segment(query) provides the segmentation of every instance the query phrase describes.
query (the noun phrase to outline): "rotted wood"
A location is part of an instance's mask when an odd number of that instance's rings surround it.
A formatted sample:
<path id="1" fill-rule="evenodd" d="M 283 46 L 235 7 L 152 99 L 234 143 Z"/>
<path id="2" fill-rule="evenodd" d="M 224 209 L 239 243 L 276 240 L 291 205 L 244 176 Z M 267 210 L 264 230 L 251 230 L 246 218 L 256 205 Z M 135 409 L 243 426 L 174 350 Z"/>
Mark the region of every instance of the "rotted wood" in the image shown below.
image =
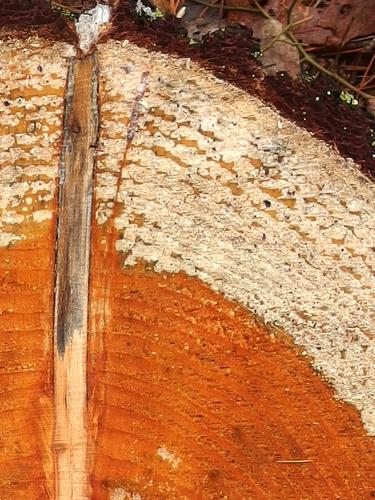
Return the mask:
<path id="1" fill-rule="evenodd" d="M 87 323 L 92 194 L 92 183 L 94 159 L 94 152 L 98 131 L 97 98 L 97 68 L 95 56 L 89 56 L 83 59 L 72 61 L 69 73 L 64 130 L 64 144 L 60 172 L 59 213 L 56 249 L 56 268 L 54 350 L 55 431 L 54 442 L 56 499 L 80 499 L 88 497 L 86 456 L 87 452 L 86 407 Z"/>

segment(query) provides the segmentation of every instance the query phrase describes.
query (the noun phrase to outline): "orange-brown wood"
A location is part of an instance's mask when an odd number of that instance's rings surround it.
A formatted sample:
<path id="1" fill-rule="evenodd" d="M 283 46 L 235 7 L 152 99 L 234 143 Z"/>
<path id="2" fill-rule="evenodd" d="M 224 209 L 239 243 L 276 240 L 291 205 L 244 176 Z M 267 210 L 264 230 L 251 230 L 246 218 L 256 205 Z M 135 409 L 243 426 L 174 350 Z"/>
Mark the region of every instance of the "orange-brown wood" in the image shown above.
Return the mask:
<path id="1" fill-rule="evenodd" d="M 121 500 L 146 498 L 247 498 L 324 498 L 360 499 L 375 495 L 374 475 L 375 458 L 373 441 L 365 433 L 355 409 L 335 400 L 334 394 L 284 334 L 269 331 L 245 309 L 219 295 L 198 280 L 184 275 L 158 274 L 144 264 L 123 271 L 121 259 L 114 249 L 117 236 L 113 222 L 122 207 L 115 204 L 111 220 L 101 228 L 95 225 L 89 290 L 88 268 L 90 245 L 91 176 L 96 135 L 96 117 L 93 104 L 94 57 L 77 62 L 76 87 L 64 136 L 72 141 L 65 154 L 66 179 L 60 198 L 55 322 L 52 326 L 56 220 L 14 229 L 27 239 L 0 251 L 0 499 L 84 498 Z M 90 318 L 89 368 L 86 380 L 86 347 L 88 295 Z M 55 361 L 53 366 L 53 332 L 55 332 Z M 33 208 L 38 203 L 35 195 L 30 197 Z M 133 108 L 133 118 L 137 113 L 138 97 Z M 91 439 L 87 447 L 86 425 Z"/>
<path id="2" fill-rule="evenodd" d="M 52 331 L 54 250 L 53 224 L 48 223 L 30 228 L 32 232 L 28 240 L 0 250 L 0 498 L 5 500 L 12 499 L 41 499 L 53 497 L 53 469 L 51 449 L 51 442 L 53 422 L 52 375 Z"/>
<path id="3" fill-rule="evenodd" d="M 334 393 L 312 369 L 307 359 L 299 355 L 286 336 L 272 335 L 244 309 L 222 297 L 197 280 L 181 275 L 157 274 L 141 265 L 134 269 L 122 270 L 119 258 L 112 251 L 104 252 L 106 233 L 97 228 L 94 233 L 91 296 L 91 344 L 89 375 L 90 401 L 95 447 L 92 477 L 93 498 L 247 498 L 262 499 L 341 498 L 352 499 L 367 498 L 374 489 L 375 451 L 372 439 L 365 434 L 357 413 L 351 406 L 335 400 Z"/>

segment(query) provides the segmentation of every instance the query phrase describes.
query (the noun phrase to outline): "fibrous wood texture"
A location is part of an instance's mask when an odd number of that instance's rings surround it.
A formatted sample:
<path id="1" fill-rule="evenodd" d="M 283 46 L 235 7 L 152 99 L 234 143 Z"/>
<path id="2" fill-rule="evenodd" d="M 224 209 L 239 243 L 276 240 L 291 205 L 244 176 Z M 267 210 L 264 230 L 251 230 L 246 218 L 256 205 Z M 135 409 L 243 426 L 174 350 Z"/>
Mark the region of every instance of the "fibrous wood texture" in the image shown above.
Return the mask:
<path id="1" fill-rule="evenodd" d="M 57 248 L 54 333 L 55 337 L 54 391 L 55 397 L 55 428 L 54 445 L 56 460 L 56 493 L 59 498 L 83 498 L 87 496 L 87 479 L 86 380 L 88 292 L 91 221 L 93 158 L 97 137 L 97 88 L 95 56 L 90 56 L 74 62 L 69 73 L 67 104 L 64 129 L 65 139 L 59 179 L 60 185 L 57 237 Z"/>
<path id="2" fill-rule="evenodd" d="M 52 446 L 53 417 L 53 329 L 54 252 L 56 217 L 56 182 L 61 145 L 67 63 L 63 56 L 68 54 L 68 47 L 63 44 L 51 45 L 33 38 L 27 44 L 14 40 L 8 43 L 0 42 L 0 244 L 0 349 L 1 353 L 0 394 L 1 411 L 0 416 L 0 499 L 32 499 L 53 497 L 53 469 Z"/>
<path id="3" fill-rule="evenodd" d="M 243 308 L 225 299 L 198 280 L 182 274 L 155 273 L 150 267 L 138 266 L 121 272 L 115 253 L 102 255 L 103 241 L 109 234 L 99 230 L 93 237 L 94 260 L 92 270 L 92 330 L 91 361 L 89 373 L 90 408 L 97 423 L 92 477 L 93 499 L 161 498 L 251 499 L 290 498 L 330 499 L 340 495 L 352 499 L 364 498 L 371 490 L 374 457 L 371 441 L 363 440 L 358 414 L 341 402 L 335 401 L 333 394 L 302 357 L 298 357 L 284 336 L 272 336 Z M 103 295 L 103 282 L 108 284 L 107 301 Z M 99 304 L 106 305 L 105 321 Z M 110 270 L 114 261 L 116 271 Z"/>
<path id="4" fill-rule="evenodd" d="M 286 329 L 314 360 L 316 366 L 334 385 L 340 397 L 357 405 L 369 430 L 374 431 L 375 386 L 374 367 L 374 291 L 375 187 L 346 162 L 327 147 L 253 98 L 189 66 L 190 62 L 173 60 L 164 55 L 155 59 L 146 51 L 133 46 L 110 43 L 99 49 L 103 91 L 101 149 L 98 156 L 97 195 L 97 220 L 102 225 L 110 215 L 118 169 L 122 168 L 119 198 L 124 206 L 115 223 L 121 235 L 116 244 L 117 250 L 123 253 L 125 267 L 142 260 L 153 263 L 156 271 L 182 272 L 198 277 L 228 297 L 242 303 L 269 323 Z M 124 159 L 127 125 L 145 67 L 151 68 L 136 135 Z"/>
<path id="5" fill-rule="evenodd" d="M 39 40 L 1 42 L 3 60 L 16 59 L 1 68 L 0 265 L 5 277 L 0 283 L 0 355 L 4 354 L 4 369 L 0 373 L 0 396 L 7 406 L 0 415 L 1 443 L 0 498 L 109 498 L 113 500 L 152 498 L 366 498 L 373 493 L 374 444 L 362 426 L 374 432 L 373 399 L 373 280 L 374 186 L 357 172 L 353 165 L 258 101 L 185 61 L 150 53 L 128 43 L 107 42 L 98 48 L 99 100 L 99 136 L 96 144 L 95 65 L 92 55 L 77 62 L 69 77 L 68 64 L 73 51 L 63 44 L 48 46 Z M 93 185 L 92 238 L 89 246 L 90 183 L 95 149 L 95 165 Z M 62 140 L 64 95 L 68 95 L 64 146 Z M 53 329 L 53 283 L 56 276 L 55 324 Z M 311 361 L 334 386 L 330 387 L 311 365 Z M 58 252 L 54 271 L 54 240 Z M 59 157 L 63 167 L 57 181 Z M 65 84 L 75 74 L 73 85 Z M 55 330 L 55 359 L 52 345 Z"/>

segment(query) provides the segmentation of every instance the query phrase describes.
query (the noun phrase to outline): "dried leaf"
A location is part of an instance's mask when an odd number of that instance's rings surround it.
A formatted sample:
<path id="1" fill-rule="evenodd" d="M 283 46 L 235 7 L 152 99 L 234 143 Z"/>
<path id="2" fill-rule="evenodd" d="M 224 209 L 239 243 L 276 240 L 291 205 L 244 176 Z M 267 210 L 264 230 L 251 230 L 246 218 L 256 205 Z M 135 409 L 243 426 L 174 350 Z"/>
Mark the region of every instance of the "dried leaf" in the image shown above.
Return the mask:
<path id="1" fill-rule="evenodd" d="M 311 44 L 334 46 L 339 46 L 356 37 L 370 35 L 375 32 L 375 0 L 335 0 L 315 2 L 315 6 L 310 7 L 305 5 L 299 0 L 293 8 L 292 18 L 294 22 L 311 17 L 308 21 L 293 29 L 293 31 L 301 42 Z M 285 27 L 287 23 L 287 10 L 293 0 L 268 0 L 262 7 Z M 253 29 L 256 37 L 259 17 L 257 14 L 237 12 L 230 12 L 228 17 L 231 22 L 240 22 Z M 229 0 L 227 5 L 247 7 L 254 7 L 252 0 Z"/>
<path id="2" fill-rule="evenodd" d="M 263 53 L 262 62 L 266 74 L 271 75 L 285 71 L 294 78 L 298 75 L 300 71 L 299 54 L 297 48 L 289 44 L 285 35 L 280 35 L 283 29 L 282 24 L 276 20 L 264 20 L 260 38 L 261 40 L 261 49 Z"/>
<path id="3" fill-rule="evenodd" d="M 220 18 L 218 9 L 202 8 L 202 5 L 195 4 L 194 2 L 187 1 L 185 3 L 186 9 L 185 14 L 181 21 L 182 25 L 187 31 L 190 39 L 196 41 L 201 41 L 206 34 L 214 32 L 225 27 L 227 23 L 226 20 Z"/>

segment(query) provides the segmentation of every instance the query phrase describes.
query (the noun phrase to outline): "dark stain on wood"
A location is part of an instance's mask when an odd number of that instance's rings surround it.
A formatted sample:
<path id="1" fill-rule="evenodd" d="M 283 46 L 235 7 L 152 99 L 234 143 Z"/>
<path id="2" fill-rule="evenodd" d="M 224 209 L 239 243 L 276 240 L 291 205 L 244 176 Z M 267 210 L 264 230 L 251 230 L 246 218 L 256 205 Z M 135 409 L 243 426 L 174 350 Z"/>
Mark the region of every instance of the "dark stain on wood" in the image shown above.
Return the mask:
<path id="1" fill-rule="evenodd" d="M 56 250 L 56 286 L 55 309 L 55 331 L 57 347 L 60 356 L 64 353 L 68 341 L 75 331 L 80 331 L 87 320 L 87 298 L 89 267 L 92 194 L 92 182 L 94 158 L 94 149 L 91 145 L 96 144 L 98 131 L 96 62 L 94 55 L 72 63 L 69 74 L 64 131 L 64 149 L 61 162 L 60 179 L 58 230 Z"/>
<path id="2" fill-rule="evenodd" d="M 56 247 L 54 335 L 54 403 L 55 425 L 53 441 L 55 494 L 57 499 L 74 498 L 89 498 L 89 485 L 87 463 L 87 417 L 86 413 L 87 391 L 87 336 L 89 272 L 91 229 L 92 194 L 95 145 L 97 141 L 98 127 L 97 82 L 97 64 L 95 54 L 73 61 L 69 70 L 64 130 L 64 142 L 59 175 L 59 205 Z"/>

